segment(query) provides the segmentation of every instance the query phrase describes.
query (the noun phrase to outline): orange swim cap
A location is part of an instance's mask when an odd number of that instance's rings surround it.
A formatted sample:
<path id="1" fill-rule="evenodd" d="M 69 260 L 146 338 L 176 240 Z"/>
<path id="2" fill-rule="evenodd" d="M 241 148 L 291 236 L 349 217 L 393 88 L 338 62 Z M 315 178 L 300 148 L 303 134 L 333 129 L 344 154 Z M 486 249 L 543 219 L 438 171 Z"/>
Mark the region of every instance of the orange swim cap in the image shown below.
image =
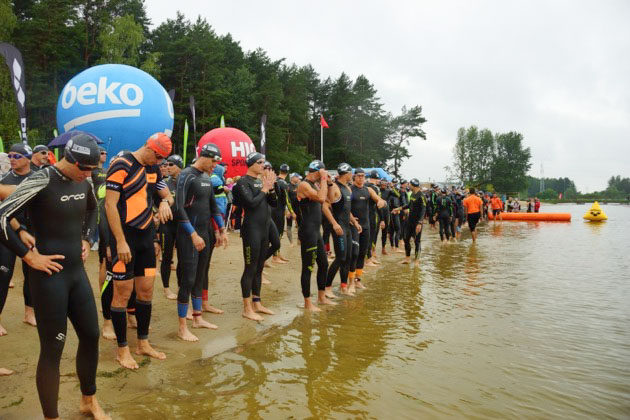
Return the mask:
<path id="1" fill-rule="evenodd" d="M 165 133 L 159 132 L 150 136 L 147 141 L 147 146 L 155 152 L 160 156 L 164 158 L 168 157 L 172 150 L 172 141 Z"/>

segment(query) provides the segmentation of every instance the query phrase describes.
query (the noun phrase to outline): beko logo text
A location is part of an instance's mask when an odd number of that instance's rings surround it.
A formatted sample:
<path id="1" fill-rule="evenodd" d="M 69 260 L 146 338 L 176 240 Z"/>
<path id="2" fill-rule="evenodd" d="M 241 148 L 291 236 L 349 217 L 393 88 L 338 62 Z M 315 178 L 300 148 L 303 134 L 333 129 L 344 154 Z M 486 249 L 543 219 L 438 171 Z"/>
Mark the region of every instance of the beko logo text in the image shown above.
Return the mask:
<path id="1" fill-rule="evenodd" d="M 99 78 L 98 85 L 92 82 L 88 82 L 83 84 L 77 88 L 70 83 L 63 89 L 61 105 L 64 109 L 68 109 L 73 106 L 75 102 L 83 106 L 87 106 L 95 104 L 104 104 L 108 101 L 112 104 L 118 105 L 123 104 L 130 106 L 136 106 L 142 103 L 144 94 L 142 90 L 138 85 L 131 83 L 126 83 L 121 86 L 121 82 L 111 82 L 108 84 L 107 77 L 104 76 Z"/>
<path id="2" fill-rule="evenodd" d="M 80 193 L 82 194 L 66 195 L 61 196 L 60 200 L 61 202 L 65 202 L 71 200 L 80 200 L 85 198 L 85 193 Z"/>

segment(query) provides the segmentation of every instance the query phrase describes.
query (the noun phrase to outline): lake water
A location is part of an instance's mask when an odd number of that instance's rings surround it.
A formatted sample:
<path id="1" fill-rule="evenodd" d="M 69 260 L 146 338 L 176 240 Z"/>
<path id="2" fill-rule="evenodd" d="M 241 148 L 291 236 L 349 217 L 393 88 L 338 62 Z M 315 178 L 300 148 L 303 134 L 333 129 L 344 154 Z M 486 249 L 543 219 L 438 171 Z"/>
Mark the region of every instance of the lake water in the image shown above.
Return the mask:
<path id="1" fill-rule="evenodd" d="M 604 206 L 610 220 L 600 224 L 584 222 L 581 217 L 589 206 L 569 205 L 544 206 L 545 212 L 571 212 L 572 223 L 536 223 L 510 222 L 481 224 L 478 244 L 472 245 L 467 233 L 463 242 L 441 246 L 436 231 L 424 231 L 421 269 L 402 266 L 389 259 L 368 282 L 369 288 L 321 314 L 297 316 L 285 326 L 274 328 L 243 345 L 209 358 L 195 360 L 163 375 L 161 386 L 116 407 L 113 414 L 127 418 L 204 418 L 210 416 L 222 418 L 423 418 L 450 417 L 489 418 L 521 417 L 536 418 L 629 418 L 630 408 L 630 206 Z"/>

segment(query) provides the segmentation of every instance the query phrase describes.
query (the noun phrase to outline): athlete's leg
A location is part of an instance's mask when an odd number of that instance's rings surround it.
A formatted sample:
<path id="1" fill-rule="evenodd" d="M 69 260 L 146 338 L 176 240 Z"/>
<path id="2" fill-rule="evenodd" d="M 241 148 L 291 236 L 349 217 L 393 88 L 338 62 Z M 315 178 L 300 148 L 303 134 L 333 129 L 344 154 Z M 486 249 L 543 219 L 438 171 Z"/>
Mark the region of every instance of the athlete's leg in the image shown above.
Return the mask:
<path id="1" fill-rule="evenodd" d="M 262 313 L 270 315 L 274 315 L 274 312 L 263 306 L 261 300 L 262 274 L 266 258 L 268 258 L 270 246 L 269 237 L 263 233 L 262 237 L 260 239 L 260 251 L 258 256 L 256 257 L 257 261 L 257 267 L 256 272 L 252 286 L 252 306 L 254 311 L 258 313 Z M 267 230 L 268 233 L 271 230 Z"/>
<path id="2" fill-rule="evenodd" d="M 243 252 L 244 264 L 244 270 L 241 279 L 241 286 L 243 302 L 243 309 L 242 316 L 246 318 L 258 321 L 264 319 L 254 312 L 252 302 L 252 292 L 258 267 L 258 259 L 260 255 L 262 245 L 261 232 L 265 227 L 247 226 L 242 226 L 241 231 Z M 267 250 L 265 247 L 264 251 L 266 254 Z"/>
<path id="3" fill-rule="evenodd" d="M 195 281 L 199 259 L 199 253 L 193 245 L 189 234 L 186 233 L 183 228 L 180 228 L 177 237 L 176 244 L 181 277 L 177 300 L 178 326 L 178 337 L 186 341 L 198 341 L 198 338 L 190 332 L 187 326 L 186 320 L 192 288 Z"/>
<path id="4" fill-rule="evenodd" d="M 204 284 L 206 289 L 205 294 L 207 300 L 208 274 L 208 270 L 211 251 L 210 243 L 213 242 L 210 238 L 210 234 L 207 229 L 205 233 L 202 237 L 207 245 L 198 255 L 198 260 L 196 268 L 195 279 L 194 283 L 192 287 L 191 297 L 193 309 L 193 328 L 203 328 L 216 329 L 217 326 L 206 321 L 202 317 L 203 308 Z"/>
<path id="5" fill-rule="evenodd" d="M 318 255 L 318 248 L 320 241 L 319 232 L 312 231 L 314 232 L 301 232 L 300 238 L 301 242 L 301 249 L 302 265 L 300 281 L 301 279 L 301 287 L 305 305 L 305 309 L 313 311 L 320 311 L 320 309 L 312 303 L 310 290 L 311 274 L 317 261 Z M 323 251 L 323 240 L 321 240 L 322 249 Z"/>
<path id="6" fill-rule="evenodd" d="M 208 250 L 208 256 L 205 267 L 203 270 L 204 274 L 203 282 L 202 287 L 202 312 L 208 312 L 218 314 L 222 314 L 224 311 L 209 304 L 208 297 L 209 271 L 214 249 L 216 244 L 216 238 L 212 224 L 210 224 L 208 232 L 209 237 L 209 241 L 207 246 Z"/>
<path id="7" fill-rule="evenodd" d="M 22 269 L 24 281 L 23 284 L 23 292 L 25 305 L 25 309 L 24 322 L 32 326 L 36 326 L 36 323 L 30 289 L 29 285 L 30 281 L 30 276 L 28 268 L 27 270 L 28 265 L 22 261 Z"/>

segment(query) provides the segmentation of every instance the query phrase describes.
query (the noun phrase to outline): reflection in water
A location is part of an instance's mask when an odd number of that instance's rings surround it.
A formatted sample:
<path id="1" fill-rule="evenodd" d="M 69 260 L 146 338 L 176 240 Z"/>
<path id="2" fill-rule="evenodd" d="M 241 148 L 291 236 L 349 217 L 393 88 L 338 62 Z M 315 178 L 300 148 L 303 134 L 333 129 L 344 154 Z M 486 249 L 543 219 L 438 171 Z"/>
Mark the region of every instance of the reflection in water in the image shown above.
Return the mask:
<path id="1" fill-rule="evenodd" d="M 127 418 L 238 418 L 402 418 L 441 417 L 626 418 L 630 412 L 630 284 L 627 280 L 630 226 L 630 208 L 610 209 L 609 215 L 623 221 L 614 226 L 576 222 L 569 224 L 506 222 L 480 225 L 480 242 L 473 246 L 467 236 L 464 242 L 442 246 L 433 231 L 423 237 L 422 267 L 417 269 L 385 261 L 382 268 L 369 280 L 369 289 L 319 314 L 299 315 L 286 326 L 275 328 L 239 347 L 211 358 L 194 361 L 167 372 L 158 389 L 136 389 L 114 414 Z M 583 210 L 575 205 L 573 218 Z"/>

